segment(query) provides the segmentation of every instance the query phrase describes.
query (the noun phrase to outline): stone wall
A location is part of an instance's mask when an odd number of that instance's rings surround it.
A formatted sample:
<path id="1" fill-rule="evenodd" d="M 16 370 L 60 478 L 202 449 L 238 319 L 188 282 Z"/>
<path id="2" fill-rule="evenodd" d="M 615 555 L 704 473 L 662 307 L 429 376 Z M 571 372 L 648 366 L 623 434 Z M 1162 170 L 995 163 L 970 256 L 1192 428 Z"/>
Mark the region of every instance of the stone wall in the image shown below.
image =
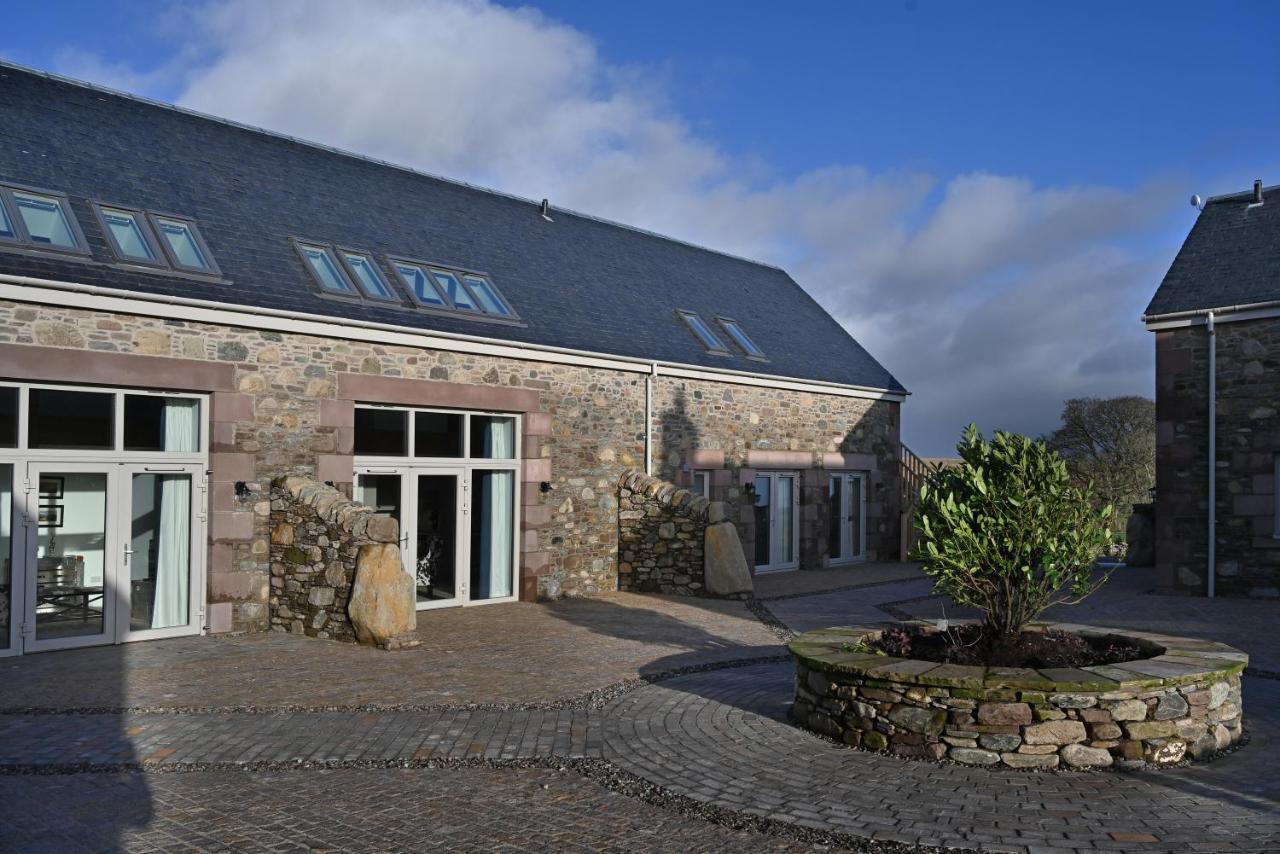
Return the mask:
<path id="1" fill-rule="evenodd" d="M 392 517 L 375 514 L 370 508 L 352 501 L 333 488 L 304 478 L 290 477 L 277 479 L 270 485 L 270 569 L 271 573 L 270 618 L 272 630 L 350 642 L 358 640 L 347 609 L 359 567 L 369 552 L 363 546 L 385 544 L 397 550 L 398 526 Z"/>
<path id="2" fill-rule="evenodd" d="M 1246 654 L 1225 645 L 1154 634 L 1049 624 L 1042 628 L 1121 638 L 1149 649 L 1153 658 L 1082 669 L 984 668 L 887 657 L 869 650 L 863 642 L 880 637 L 880 629 L 829 629 L 806 633 L 789 644 L 797 666 L 793 716 L 805 726 L 855 747 L 913 757 L 1019 768 L 1137 766 L 1204 758 L 1237 742 L 1243 733 L 1240 676 L 1249 661 Z"/>
<path id="3" fill-rule="evenodd" d="M 704 595 L 704 541 L 709 504 L 707 500 L 671 483 L 631 470 L 622 477 L 619 487 L 619 544 L 618 585 L 621 590 L 689 595 Z"/>
<path id="4" fill-rule="evenodd" d="M 1280 443 L 1280 319 L 1222 323 L 1217 328 L 1217 499 L 1216 590 L 1217 594 L 1272 598 L 1280 596 L 1280 538 L 1276 538 L 1275 503 L 1275 469 Z M 1207 583 L 1207 438 L 1208 346 L 1204 326 L 1156 332 L 1157 415 L 1156 563 L 1162 586 L 1190 593 L 1204 593 Z"/>
<path id="5" fill-rule="evenodd" d="M 825 523 L 828 497 L 827 474 L 837 471 L 867 472 L 866 543 L 868 560 L 886 560 L 899 558 L 900 496 L 899 468 L 900 404 L 894 402 L 663 377 L 654 385 L 654 473 L 681 486 L 691 486 L 693 470 L 710 470 L 712 478 L 710 499 L 727 503 L 748 556 L 754 553 L 754 516 L 747 488 L 759 470 L 796 470 L 800 476 L 800 569 L 822 568 L 830 563 Z"/>
<path id="6" fill-rule="evenodd" d="M 591 594 L 617 588 L 618 480 L 627 469 L 643 465 L 645 454 L 645 377 L 642 373 L 159 318 L 0 301 L 0 364 L 7 379 L 94 383 L 211 392 L 208 593 L 210 631 L 261 630 L 269 627 L 270 482 L 277 477 L 294 476 L 332 482 L 345 492 L 351 478 L 354 404 L 388 402 L 522 412 L 525 426 L 521 498 L 521 597 L 527 599 Z M 824 489 L 819 465 L 851 464 L 873 471 L 868 510 L 875 535 L 869 541 L 871 557 L 892 557 L 896 531 L 896 454 L 898 403 L 660 377 L 655 382 L 655 457 L 665 478 L 687 478 L 680 460 L 708 447 L 723 460 L 715 477 L 716 500 L 730 501 L 744 546 L 751 548 L 751 513 L 743 489 L 762 455 L 783 447 L 805 457 L 802 567 L 820 566 L 824 560 L 820 535 Z"/>

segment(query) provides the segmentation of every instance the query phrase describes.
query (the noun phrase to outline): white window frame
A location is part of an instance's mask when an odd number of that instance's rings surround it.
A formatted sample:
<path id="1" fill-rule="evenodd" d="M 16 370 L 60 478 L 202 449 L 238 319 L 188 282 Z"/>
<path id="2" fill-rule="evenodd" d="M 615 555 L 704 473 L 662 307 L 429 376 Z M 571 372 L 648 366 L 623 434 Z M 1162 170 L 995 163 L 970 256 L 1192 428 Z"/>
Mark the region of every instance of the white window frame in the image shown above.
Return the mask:
<path id="1" fill-rule="evenodd" d="M 827 471 L 827 485 L 829 497 L 832 480 L 840 480 L 842 509 L 847 510 L 847 503 L 854 487 L 851 484 L 856 482 L 859 498 L 858 543 L 853 543 L 847 518 L 842 522 L 840 534 L 841 554 L 830 554 L 829 531 L 829 517 L 823 526 L 824 532 L 828 540 L 828 565 L 841 565 L 865 562 L 867 558 L 866 545 L 866 490 L 869 473 L 861 470 L 849 470 L 847 471 Z"/>
<path id="2" fill-rule="evenodd" d="M 694 469 L 691 475 L 691 491 L 710 501 L 711 496 L 712 480 L 712 470 L 708 469 Z M 700 475 L 704 478 L 702 490 L 697 489 L 697 480 Z"/>
<path id="3" fill-rule="evenodd" d="M 206 393 L 118 387 L 101 387 L 59 383 L 0 381 L 1 388 L 18 388 L 17 447 L 0 447 L 0 465 L 13 465 L 13 516 L 11 520 L 11 570 L 9 648 L 0 650 L 0 658 L 23 654 L 29 643 L 23 632 L 26 619 L 28 560 L 31 536 L 26 518 L 34 518 L 33 500 L 38 503 L 38 494 L 27 480 L 29 468 L 57 466 L 69 470 L 107 467 L 120 473 L 117 489 L 108 500 L 108 525 L 113 525 L 122 508 L 123 483 L 131 482 L 131 475 L 149 469 L 176 473 L 181 470 L 192 474 L 192 542 L 189 586 L 191 619 L 187 626 L 134 632 L 126 630 L 114 638 L 102 638 L 101 645 L 176 636 L 204 634 L 207 609 L 207 566 L 208 472 L 210 396 Z M 113 394 L 113 424 L 112 449 L 86 450 L 29 447 L 29 399 L 32 388 Z M 124 451 L 124 399 L 130 395 L 199 400 L 200 412 L 197 420 L 200 430 L 198 448 L 196 452 Z M 116 607 L 122 608 L 126 598 L 117 596 Z M 37 650 L 53 647 L 38 643 Z M 34 626 L 29 636 L 34 640 Z"/>
<path id="4" fill-rule="evenodd" d="M 770 564 L 752 564 L 755 574 L 789 571 L 798 569 L 800 558 L 800 540 L 801 494 L 802 488 L 800 471 L 788 469 L 784 470 L 757 470 L 751 483 L 755 484 L 755 478 L 766 477 L 770 479 L 769 529 L 770 543 Z M 777 511 L 776 505 L 778 492 L 776 486 L 777 480 L 784 477 L 792 477 L 792 540 L 794 552 L 791 560 L 779 560 L 780 545 L 775 534 L 777 527 L 774 522 Z M 753 497 L 753 514 L 755 501 Z M 754 553 L 752 559 L 754 563 Z"/>
<path id="5" fill-rule="evenodd" d="M 513 412 L 356 403 L 356 409 L 405 412 L 407 425 L 406 455 L 358 455 L 353 458 L 353 491 L 358 488 L 359 475 L 400 475 L 404 489 L 406 478 L 413 478 L 420 474 L 459 474 L 460 519 L 466 517 L 466 531 L 459 531 L 459 546 L 454 556 L 468 572 L 465 595 L 443 603 L 417 603 L 418 611 L 439 607 L 467 607 L 518 601 L 520 593 L 521 472 L 523 456 L 522 413 Z M 513 472 L 512 595 L 472 601 L 470 597 L 470 499 L 473 475 L 476 470 L 489 471 L 503 470 Z M 463 415 L 463 447 L 461 457 L 415 457 L 414 419 L 417 412 Z M 472 416 L 496 416 L 514 419 L 514 457 L 507 459 L 471 457 L 471 420 Z M 402 553 L 406 571 L 414 574 L 404 547 L 408 540 L 408 532 L 400 530 Z"/>

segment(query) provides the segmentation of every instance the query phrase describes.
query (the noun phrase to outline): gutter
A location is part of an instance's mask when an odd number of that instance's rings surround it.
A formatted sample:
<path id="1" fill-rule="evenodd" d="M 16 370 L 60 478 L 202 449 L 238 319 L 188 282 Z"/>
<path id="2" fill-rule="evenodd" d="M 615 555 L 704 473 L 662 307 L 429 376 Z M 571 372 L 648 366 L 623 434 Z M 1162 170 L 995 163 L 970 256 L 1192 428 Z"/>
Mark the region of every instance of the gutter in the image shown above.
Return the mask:
<path id="1" fill-rule="evenodd" d="M 352 330 L 364 330 L 360 339 L 386 344 L 391 336 L 398 336 L 405 345 L 439 349 L 458 349 L 474 353 L 651 374 L 661 375 L 834 395 L 903 402 L 910 393 L 906 391 L 770 375 L 609 354 L 507 340 L 262 307 L 231 305 L 208 300 L 132 291 L 78 283 L 0 273 L 0 298 L 24 302 L 39 302 L 79 308 L 147 314 L 181 320 L 274 329 L 335 338 L 352 338 Z M 33 300 L 29 290 L 75 294 L 81 299 Z M 185 309 L 147 312 L 139 303 Z M 384 333 L 382 338 L 370 338 L 368 332 Z"/>
<path id="2" fill-rule="evenodd" d="M 1280 308 L 1280 299 L 1251 303 L 1222 306 L 1206 309 L 1186 310 L 1161 314 L 1143 315 L 1142 322 L 1149 324 L 1184 319 L 1196 319 L 1219 313 L 1234 313 L 1272 308 Z"/>

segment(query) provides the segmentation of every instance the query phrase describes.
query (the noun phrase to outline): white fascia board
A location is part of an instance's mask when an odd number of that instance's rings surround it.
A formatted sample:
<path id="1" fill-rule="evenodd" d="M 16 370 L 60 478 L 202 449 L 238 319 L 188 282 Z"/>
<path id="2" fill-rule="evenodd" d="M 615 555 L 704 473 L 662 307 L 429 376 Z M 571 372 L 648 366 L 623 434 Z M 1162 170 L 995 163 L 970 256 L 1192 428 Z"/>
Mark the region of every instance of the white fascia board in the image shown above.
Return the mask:
<path id="1" fill-rule="evenodd" d="M 655 373 L 659 375 L 840 396 L 903 402 L 905 392 L 698 367 L 457 334 L 346 319 L 339 321 L 325 316 L 263 308 L 232 306 L 212 301 L 128 291 L 69 282 L 0 274 L 0 299 L 78 309 L 136 315 L 374 343 L 604 369 L 641 374 Z"/>

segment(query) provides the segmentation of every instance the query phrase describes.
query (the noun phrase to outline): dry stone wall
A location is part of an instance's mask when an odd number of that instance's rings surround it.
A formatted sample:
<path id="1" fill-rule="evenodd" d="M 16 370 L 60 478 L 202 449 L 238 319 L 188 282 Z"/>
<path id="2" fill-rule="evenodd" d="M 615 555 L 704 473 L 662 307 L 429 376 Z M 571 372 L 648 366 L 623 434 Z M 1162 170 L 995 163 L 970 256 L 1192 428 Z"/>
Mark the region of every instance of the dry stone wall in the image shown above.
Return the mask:
<path id="1" fill-rule="evenodd" d="M 619 589 L 631 591 L 689 595 L 704 595 L 704 541 L 709 504 L 707 500 L 669 482 L 632 470 L 623 475 L 619 487 Z"/>
<path id="2" fill-rule="evenodd" d="M 417 643 L 413 638 L 394 635 L 376 642 L 367 635 L 360 639 L 348 609 L 357 577 L 387 559 L 399 570 L 398 526 L 395 520 L 348 499 L 335 489 L 308 479 L 291 477 L 276 479 L 271 485 L 271 598 L 271 626 L 273 630 L 350 642 L 362 640 L 393 648 Z M 408 610 L 413 608 L 412 590 L 407 591 Z"/>
<path id="3" fill-rule="evenodd" d="M 864 643 L 879 636 L 880 630 L 840 628 L 805 633 L 789 645 L 797 664 L 793 716 L 805 726 L 855 747 L 932 760 L 948 759 L 965 764 L 1040 769 L 1156 765 L 1205 758 L 1236 743 L 1242 736 L 1241 676 L 1249 657 L 1223 644 L 1160 635 L 1051 624 L 1044 628 L 1123 638 L 1149 648 L 1152 658 L 1106 666 L 1050 669 L 976 667 L 888 657 L 870 651 Z"/>

